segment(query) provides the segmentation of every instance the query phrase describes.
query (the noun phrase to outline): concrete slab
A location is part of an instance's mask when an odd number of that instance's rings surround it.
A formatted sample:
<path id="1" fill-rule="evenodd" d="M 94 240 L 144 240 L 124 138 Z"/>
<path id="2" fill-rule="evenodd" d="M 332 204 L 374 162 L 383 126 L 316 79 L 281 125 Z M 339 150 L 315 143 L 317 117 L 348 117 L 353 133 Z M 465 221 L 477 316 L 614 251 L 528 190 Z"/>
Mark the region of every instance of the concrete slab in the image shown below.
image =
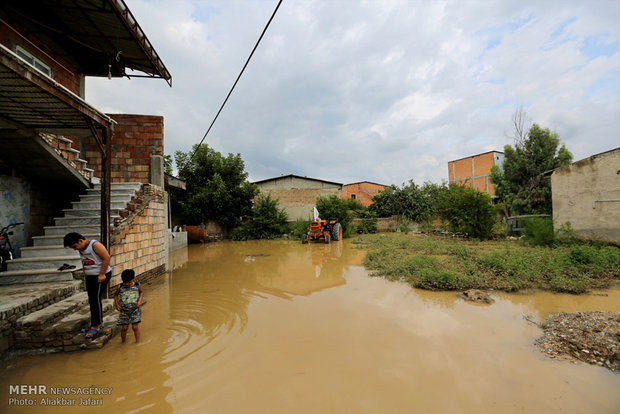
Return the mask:
<path id="1" fill-rule="evenodd" d="M 70 295 L 75 292 L 82 290 L 83 282 L 78 280 L 60 282 L 24 284 L 0 286 L 0 320 L 6 319 L 15 314 L 20 313 L 31 307 L 35 307 L 57 297 L 63 298 Z"/>

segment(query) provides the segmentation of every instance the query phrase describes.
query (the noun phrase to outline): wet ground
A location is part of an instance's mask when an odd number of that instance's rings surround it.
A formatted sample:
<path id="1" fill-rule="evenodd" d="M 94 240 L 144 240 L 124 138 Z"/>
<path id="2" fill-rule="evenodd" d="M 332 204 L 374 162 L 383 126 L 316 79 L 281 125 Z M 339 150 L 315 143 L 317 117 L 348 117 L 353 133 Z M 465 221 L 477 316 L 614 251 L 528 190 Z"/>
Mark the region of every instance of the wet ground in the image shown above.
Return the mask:
<path id="1" fill-rule="evenodd" d="M 574 296 L 548 293 L 494 294 L 494 305 L 478 305 L 463 301 L 453 292 L 431 292 L 411 289 L 406 285 L 370 277 L 360 264 L 364 254 L 347 240 L 329 245 L 292 242 L 226 242 L 190 246 L 171 255 L 174 272 L 144 288 L 149 301 L 143 312 L 142 345 L 122 344 L 117 337 L 101 351 L 51 355 L 11 361 L 0 373 L 0 412 L 47 412 L 55 410 L 40 405 L 43 398 L 64 405 L 56 412 L 96 412 L 263 413 L 620 413 L 620 374 L 592 365 L 551 360 L 538 351 L 533 342 L 543 331 L 523 317 L 543 321 L 550 313 L 598 310 L 620 311 L 620 287 L 595 295 Z M 50 394 L 55 387 L 70 387 L 111 393 L 91 396 L 98 408 L 65 406 L 87 396 L 76 394 Z M 44 385 L 48 395 L 15 395 L 15 385 Z M 34 399 L 37 405 L 28 407 L 8 406 L 9 399 Z"/>

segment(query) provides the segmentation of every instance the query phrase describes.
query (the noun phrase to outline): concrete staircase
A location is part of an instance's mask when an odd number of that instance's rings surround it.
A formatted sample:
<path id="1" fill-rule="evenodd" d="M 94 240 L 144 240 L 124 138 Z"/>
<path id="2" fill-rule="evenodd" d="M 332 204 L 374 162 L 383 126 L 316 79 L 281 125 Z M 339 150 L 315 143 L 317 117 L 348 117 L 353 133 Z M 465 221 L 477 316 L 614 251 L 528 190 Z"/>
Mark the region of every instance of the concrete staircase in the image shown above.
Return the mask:
<path id="1" fill-rule="evenodd" d="M 54 218 L 55 226 L 44 227 L 45 235 L 33 237 L 34 246 L 21 249 L 22 257 L 7 262 L 8 270 L 0 273 L 0 360 L 17 356 L 102 348 L 120 329 L 116 326 L 117 316 L 112 299 L 104 299 L 104 327 L 94 339 L 86 339 L 80 329 L 90 324 L 90 311 L 83 281 L 74 278 L 74 273 L 82 275 L 82 268 L 79 253 L 63 246 L 63 238 L 66 233 L 77 232 L 90 239 L 99 237 L 100 217 L 100 185 L 96 185 L 77 201 L 72 203 L 72 208 L 63 211 L 64 217 Z M 135 207 L 141 188 L 141 183 L 124 183 L 111 185 L 111 219 L 128 216 Z M 65 263 L 76 266 L 75 269 L 60 271 L 56 270 Z"/>
<path id="2" fill-rule="evenodd" d="M 80 196 L 80 200 L 72 203 L 72 208 L 63 210 L 65 216 L 54 219 L 55 226 L 44 227 L 45 235 L 32 237 L 34 246 L 21 248 L 21 258 L 12 260 L 7 262 L 7 271 L 0 273 L 0 285 L 20 283 L 32 283 L 69 281 L 73 279 L 73 272 L 82 268 L 79 253 L 69 248 L 63 247 L 63 236 L 70 232 L 78 232 L 88 239 L 99 237 L 100 229 L 100 184 L 96 184 L 94 189 L 88 189 L 86 194 Z M 127 214 L 127 209 L 132 203 L 141 187 L 141 183 L 112 183 L 111 188 L 110 213 L 112 222 L 117 218 Z M 64 264 L 75 265 L 74 269 L 57 271 Z"/>

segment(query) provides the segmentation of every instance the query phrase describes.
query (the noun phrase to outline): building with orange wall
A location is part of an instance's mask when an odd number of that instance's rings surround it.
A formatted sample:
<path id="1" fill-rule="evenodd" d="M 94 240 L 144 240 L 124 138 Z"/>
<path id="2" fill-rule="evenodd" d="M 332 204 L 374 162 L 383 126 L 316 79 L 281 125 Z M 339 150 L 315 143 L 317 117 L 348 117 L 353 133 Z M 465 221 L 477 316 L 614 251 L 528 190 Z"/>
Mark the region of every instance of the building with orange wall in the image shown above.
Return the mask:
<path id="1" fill-rule="evenodd" d="M 494 184 L 492 184 L 489 177 L 492 165 L 502 166 L 504 159 L 504 152 L 494 151 L 484 153 L 459 159 L 448 162 L 449 183 L 454 183 L 471 186 L 476 189 L 487 193 L 495 198 L 495 191 Z"/>
<path id="2" fill-rule="evenodd" d="M 366 181 L 343 185 L 341 192 L 341 199 L 356 199 L 361 202 L 361 204 L 367 207 L 372 204 L 372 198 L 385 189 L 385 185 L 375 183 Z"/>

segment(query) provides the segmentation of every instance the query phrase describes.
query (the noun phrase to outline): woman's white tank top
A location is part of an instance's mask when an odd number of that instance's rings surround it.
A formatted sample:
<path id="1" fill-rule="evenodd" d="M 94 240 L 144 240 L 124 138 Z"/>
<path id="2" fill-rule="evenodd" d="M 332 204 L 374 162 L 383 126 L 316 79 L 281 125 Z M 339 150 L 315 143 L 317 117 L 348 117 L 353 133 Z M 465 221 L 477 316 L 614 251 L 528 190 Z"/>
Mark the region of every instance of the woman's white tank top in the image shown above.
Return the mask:
<path id="1" fill-rule="evenodd" d="M 98 241 L 93 239 L 89 243 L 85 249 L 79 251 L 83 265 L 83 269 L 86 275 L 99 275 L 103 259 L 97 255 L 93 248 L 93 244 Z M 107 273 L 112 270 L 109 265 L 105 273 Z"/>

